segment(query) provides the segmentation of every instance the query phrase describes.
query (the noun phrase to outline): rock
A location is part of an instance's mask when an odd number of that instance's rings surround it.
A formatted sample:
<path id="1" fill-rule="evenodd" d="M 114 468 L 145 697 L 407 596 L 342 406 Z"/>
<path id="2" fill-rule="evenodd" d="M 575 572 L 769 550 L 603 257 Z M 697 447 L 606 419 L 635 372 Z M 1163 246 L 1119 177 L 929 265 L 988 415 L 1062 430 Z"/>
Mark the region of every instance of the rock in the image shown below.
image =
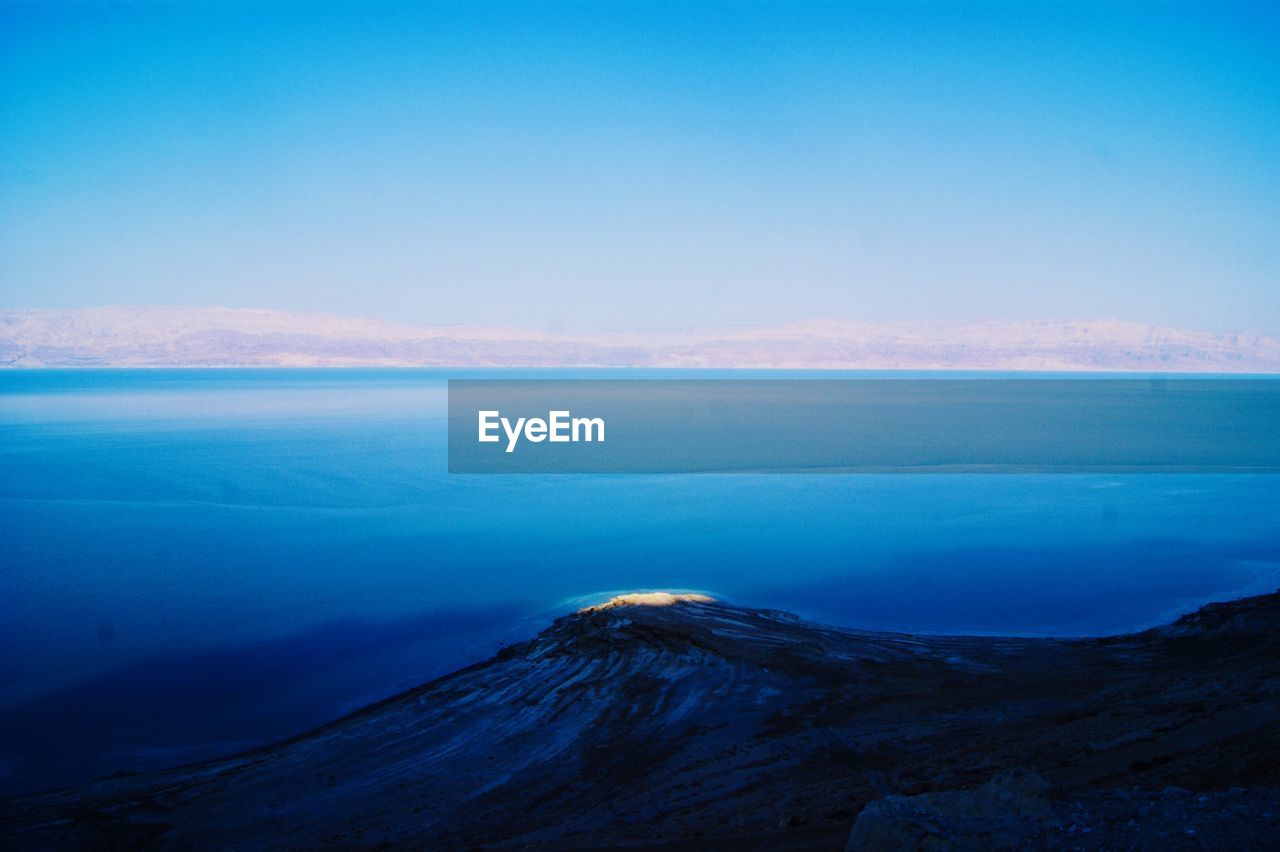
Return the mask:
<path id="1" fill-rule="evenodd" d="M 1002 771 L 985 784 L 975 789 L 923 794 L 909 797 L 891 796 L 876 800 L 866 806 L 854 824 L 846 846 L 848 852 L 874 852 L 878 850 L 997 850 L 1025 848 L 1027 839 L 1061 826 L 1047 795 L 1052 786 L 1034 770 L 1017 768 Z"/>

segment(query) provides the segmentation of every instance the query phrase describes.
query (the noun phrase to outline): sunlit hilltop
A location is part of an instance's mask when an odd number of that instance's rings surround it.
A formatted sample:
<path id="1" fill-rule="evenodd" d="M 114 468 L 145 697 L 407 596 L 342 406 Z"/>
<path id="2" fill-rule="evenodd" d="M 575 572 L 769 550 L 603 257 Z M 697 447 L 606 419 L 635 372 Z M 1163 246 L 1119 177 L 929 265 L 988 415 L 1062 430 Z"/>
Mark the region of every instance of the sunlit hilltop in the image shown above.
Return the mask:
<path id="1" fill-rule="evenodd" d="M 578 612 L 590 612 L 625 606 L 667 606 L 682 602 L 711 603 L 717 603 L 716 599 L 706 595 L 693 593 L 645 592 L 616 595 L 603 603 L 582 608 Z"/>

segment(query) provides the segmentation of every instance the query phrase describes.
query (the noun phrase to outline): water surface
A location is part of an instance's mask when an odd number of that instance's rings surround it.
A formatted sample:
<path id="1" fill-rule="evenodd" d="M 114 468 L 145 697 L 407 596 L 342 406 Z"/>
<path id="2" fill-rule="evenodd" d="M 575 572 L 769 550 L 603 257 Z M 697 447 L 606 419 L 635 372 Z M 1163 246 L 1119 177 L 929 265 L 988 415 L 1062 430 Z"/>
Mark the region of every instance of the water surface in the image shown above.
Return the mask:
<path id="1" fill-rule="evenodd" d="M 1096 635 L 1150 626 L 1211 600 L 1274 589 L 1280 582 L 1280 478 L 1265 475 L 853 476 L 449 476 L 446 472 L 445 379 L 460 371 L 153 371 L 0 372 L 0 790 L 17 791 L 208 757 L 284 737 L 494 652 L 503 643 L 527 637 L 556 615 L 615 590 L 666 588 L 701 590 L 745 604 L 790 609 L 823 621 L 867 628 L 936 632 Z M 565 370 L 520 375 L 577 376 Z"/>

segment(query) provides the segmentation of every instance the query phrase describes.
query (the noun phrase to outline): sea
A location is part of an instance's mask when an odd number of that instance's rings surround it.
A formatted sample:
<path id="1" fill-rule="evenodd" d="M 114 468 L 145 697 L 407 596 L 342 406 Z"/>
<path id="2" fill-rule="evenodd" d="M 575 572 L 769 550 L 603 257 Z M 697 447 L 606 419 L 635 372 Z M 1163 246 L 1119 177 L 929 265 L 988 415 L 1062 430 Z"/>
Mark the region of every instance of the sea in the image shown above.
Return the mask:
<path id="1" fill-rule="evenodd" d="M 285 738 L 496 653 L 503 645 L 530 637 L 557 617 L 620 592 L 657 589 L 699 591 L 737 604 L 788 610 L 820 622 L 872 630 L 1070 637 L 1112 634 L 1160 625 L 1203 604 L 1280 588 L 1280 476 L 1263 474 L 451 475 L 447 472 L 447 378 L 709 378 L 715 371 L 85 369 L 0 371 L 0 794 L 21 793 L 227 755 Z M 769 373 L 757 375 L 837 378 L 868 373 Z"/>

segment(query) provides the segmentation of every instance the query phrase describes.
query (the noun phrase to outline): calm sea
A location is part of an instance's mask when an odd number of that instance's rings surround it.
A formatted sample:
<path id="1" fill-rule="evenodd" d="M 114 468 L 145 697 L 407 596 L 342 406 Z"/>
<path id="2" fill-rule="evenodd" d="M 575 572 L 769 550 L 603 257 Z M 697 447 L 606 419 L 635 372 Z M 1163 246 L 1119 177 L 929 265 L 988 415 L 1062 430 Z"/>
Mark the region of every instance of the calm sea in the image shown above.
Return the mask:
<path id="1" fill-rule="evenodd" d="M 1208 601 L 1275 589 L 1280 583 L 1280 477 L 1263 475 L 861 476 L 449 476 L 446 472 L 445 377 L 486 377 L 480 371 L 154 371 L 0 371 L 0 792 L 15 792 L 211 757 L 287 736 L 493 653 L 501 643 L 526 638 L 559 614 L 622 589 L 698 589 L 743 604 L 790 609 L 821 621 L 868 628 L 933 632 L 1092 635 L 1151 626 Z M 587 373 L 520 371 L 518 375 L 563 377 Z M 683 377 L 693 373 L 631 372 L 622 375 Z"/>

